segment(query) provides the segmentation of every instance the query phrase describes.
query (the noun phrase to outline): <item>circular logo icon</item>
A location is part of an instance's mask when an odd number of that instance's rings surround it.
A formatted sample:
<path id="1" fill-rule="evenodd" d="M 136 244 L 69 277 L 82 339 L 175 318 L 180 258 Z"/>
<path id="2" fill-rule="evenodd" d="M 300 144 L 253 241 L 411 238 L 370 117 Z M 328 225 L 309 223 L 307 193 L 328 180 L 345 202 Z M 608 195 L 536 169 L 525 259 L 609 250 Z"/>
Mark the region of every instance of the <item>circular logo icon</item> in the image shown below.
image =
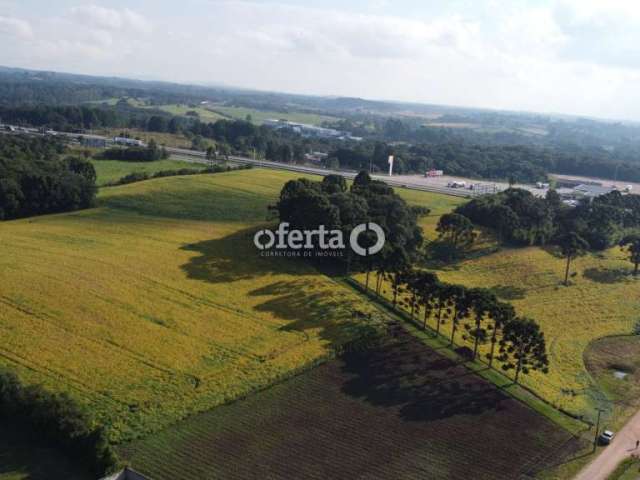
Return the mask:
<path id="1" fill-rule="evenodd" d="M 271 230 L 265 229 L 257 232 L 254 236 L 254 244 L 258 249 L 263 250 L 271 248 L 274 244 L 276 239 L 274 234 Z M 266 236 L 268 239 L 266 243 L 262 243 L 261 240 L 263 236 Z"/>
<path id="2" fill-rule="evenodd" d="M 361 256 L 373 255 L 379 252 L 383 247 L 385 243 L 385 234 L 382 228 L 378 224 L 371 222 L 370 223 L 357 225 L 352 231 L 350 235 L 350 246 L 355 253 Z M 371 231 L 375 233 L 377 237 L 376 243 L 373 246 L 366 248 L 361 247 L 358 242 L 359 235 L 366 231 Z"/>

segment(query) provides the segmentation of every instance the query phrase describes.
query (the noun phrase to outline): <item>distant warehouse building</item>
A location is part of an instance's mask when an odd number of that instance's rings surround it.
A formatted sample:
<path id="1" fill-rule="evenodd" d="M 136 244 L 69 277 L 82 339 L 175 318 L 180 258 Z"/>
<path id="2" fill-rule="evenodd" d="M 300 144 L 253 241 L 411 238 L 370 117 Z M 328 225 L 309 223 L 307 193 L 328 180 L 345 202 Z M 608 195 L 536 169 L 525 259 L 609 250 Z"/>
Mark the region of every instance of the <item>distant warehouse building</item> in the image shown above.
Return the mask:
<path id="1" fill-rule="evenodd" d="M 113 143 L 121 145 L 132 146 L 137 146 L 141 147 L 144 146 L 144 142 L 140 140 L 126 137 L 114 137 L 113 139 Z"/>
<path id="2" fill-rule="evenodd" d="M 575 206 L 582 200 L 586 200 L 590 201 L 598 197 L 612 192 L 616 190 L 614 187 L 606 187 L 600 184 L 580 184 L 572 188 L 567 187 L 556 189 L 566 205 Z"/>
<path id="3" fill-rule="evenodd" d="M 580 197 L 592 199 L 600 196 L 605 195 L 611 192 L 616 189 L 611 187 L 607 187 L 600 185 L 581 184 L 576 186 L 573 190 L 578 197 Z"/>
<path id="4" fill-rule="evenodd" d="M 327 128 L 284 120 L 285 119 L 268 119 L 264 121 L 264 125 L 277 129 L 288 129 L 305 136 L 310 136 L 324 138 L 339 137 L 344 134 L 344 133 L 334 129 Z"/>
<path id="5" fill-rule="evenodd" d="M 266 126 L 276 129 L 287 129 L 306 137 L 329 138 L 334 138 L 348 140 L 361 141 L 362 137 L 355 137 L 346 132 L 340 131 L 335 129 L 294 122 L 282 119 L 267 119 L 262 123 Z"/>

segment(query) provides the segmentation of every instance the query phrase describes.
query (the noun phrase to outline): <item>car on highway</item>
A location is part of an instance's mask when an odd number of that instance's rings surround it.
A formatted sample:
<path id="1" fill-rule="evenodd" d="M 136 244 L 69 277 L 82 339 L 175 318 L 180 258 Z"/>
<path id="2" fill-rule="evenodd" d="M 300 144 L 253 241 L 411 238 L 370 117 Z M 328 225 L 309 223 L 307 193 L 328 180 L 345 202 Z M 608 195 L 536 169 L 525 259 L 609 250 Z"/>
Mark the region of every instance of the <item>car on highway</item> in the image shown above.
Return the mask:
<path id="1" fill-rule="evenodd" d="M 615 435 L 615 433 L 609 430 L 605 430 L 600 434 L 599 439 L 601 444 L 606 445 L 610 444 L 613 439 Z"/>

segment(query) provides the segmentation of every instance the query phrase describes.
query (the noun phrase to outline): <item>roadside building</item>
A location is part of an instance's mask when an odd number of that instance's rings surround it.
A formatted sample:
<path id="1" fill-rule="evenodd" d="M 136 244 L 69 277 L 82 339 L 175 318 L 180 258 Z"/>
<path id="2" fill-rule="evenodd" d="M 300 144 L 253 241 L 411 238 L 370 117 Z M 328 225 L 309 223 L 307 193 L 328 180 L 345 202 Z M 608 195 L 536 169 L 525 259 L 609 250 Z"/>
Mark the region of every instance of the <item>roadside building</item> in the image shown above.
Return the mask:
<path id="1" fill-rule="evenodd" d="M 576 186 L 573 190 L 578 198 L 585 198 L 592 199 L 609 193 L 615 189 L 613 188 L 600 185 L 581 184 L 581 185 Z"/>
<path id="2" fill-rule="evenodd" d="M 114 137 L 112 141 L 116 144 L 130 146 L 144 146 L 144 144 L 141 140 L 129 138 L 127 137 Z"/>
<path id="3" fill-rule="evenodd" d="M 309 153 L 305 154 L 305 160 L 314 163 L 322 163 L 328 156 L 328 154 L 323 152 L 311 152 L 313 153 Z"/>
<path id="4" fill-rule="evenodd" d="M 602 182 L 573 179 L 567 178 L 556 178 L 556 184 L 557 188 L 567 188 L 572 189 L 577 187 L 581 185 L 589 185 L 602 186 Z"/>
<path id="5" fill-rule="evenodd" d="M 572 206 L 576 206 L 580 201 L 585 200 L 590 201 L 597 197 L 608 194 L 616 189 L 612 187 L 606 187 L 600 184 L 580 184 L 572 188 L 567 187 L 559 188 L 556 190 L 566 205 Z"/>

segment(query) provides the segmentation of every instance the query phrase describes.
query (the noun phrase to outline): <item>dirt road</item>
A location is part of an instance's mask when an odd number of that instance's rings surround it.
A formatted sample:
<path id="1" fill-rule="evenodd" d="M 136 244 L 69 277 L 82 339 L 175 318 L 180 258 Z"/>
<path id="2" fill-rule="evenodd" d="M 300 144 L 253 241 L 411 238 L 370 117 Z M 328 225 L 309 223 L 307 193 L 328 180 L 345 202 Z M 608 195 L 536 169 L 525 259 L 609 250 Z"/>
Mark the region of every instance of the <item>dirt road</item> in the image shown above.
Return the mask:
<path id="1" fill-rule="evenodd" d="M 640 411 L 638 411 L 616 435 L 616 436 L 610 445 L 603 449 L 601 453 L 574 478 L 574 480 L 606 480 L 620 462 L 629 456 L 635 453 L 640 455 L 640 448 L 636 449 L 636 441 L 640 439 Z"/>

